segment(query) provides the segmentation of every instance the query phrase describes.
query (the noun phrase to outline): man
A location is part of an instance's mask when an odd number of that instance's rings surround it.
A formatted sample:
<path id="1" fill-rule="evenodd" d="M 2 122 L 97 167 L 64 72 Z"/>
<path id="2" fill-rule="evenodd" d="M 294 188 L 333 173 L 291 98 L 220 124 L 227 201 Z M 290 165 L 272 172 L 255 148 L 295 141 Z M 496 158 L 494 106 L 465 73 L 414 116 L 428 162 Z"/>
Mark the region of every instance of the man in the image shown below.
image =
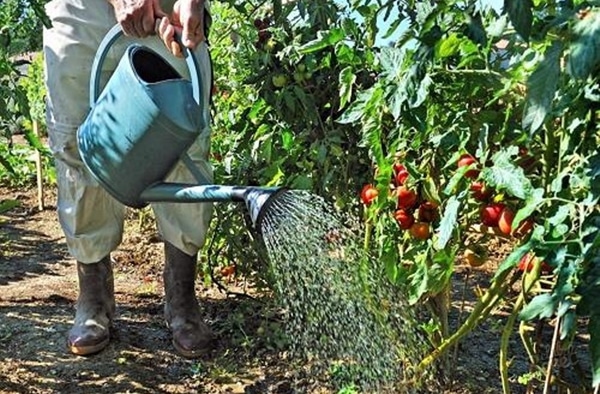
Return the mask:
<path id="1" fill-rule="evenodd" d="M 90 69 L 99 43 L 111 27 L 119 22 L 125 34 L 112 48 L 102 70 L 102 86 L 107 81 L 128 44 L 133 40 L 150 47 L 166 59 L 185 77 L 189 75 L 185 62 L 173 55 L 180 56 L 182 49 L 174 40 L 174 33 L 178 32 L 184 45 L 194 50 L 202 72 L 204 102 L 209 102 L 211 75 L 210 59 L 205 38 L 205 22 L 210 19 L 203 0 L 53 0 L 47 4 L 46 11 L 52 22 L 52 27 L 44 31 L 44 52 L 46 65 L 47 105 L 47 120 L 50 145 L 55 157 L 58 185 L 57 211 L 69 250 L 77 261 L 79 292 L 74 323 L 68 334 L 68 347 L 73 354 L 90 355 L 103 349 L 109 344 L 111 323 L 115 312 L 114 288 L 110 254 L 121 243 L 125 209 L 96 182 L 82 163 L 77 147 L 76 132 L 88 113 Z M 211 204 L 153 203 L 159 232 L 164 240 L 165 265 L 164 270 L 165 300 L 165 318 L 171 330 L 175 349 L 184 357 L 195 357 L 207 352 L 214 340 L 212 333 L 201 317 L 194 287 L 198 249 L 202 246 L 212 211 Z M 188 153 L 205 176 L 212 179 L 212 171 L 207 159 L 209 147 L 210 131 L 207 126 Z M 169 175 L 169 181 L 195 183 L 194 179 L 181 163 Z M 128 94 L 125 86 L 122 94 Z"/>

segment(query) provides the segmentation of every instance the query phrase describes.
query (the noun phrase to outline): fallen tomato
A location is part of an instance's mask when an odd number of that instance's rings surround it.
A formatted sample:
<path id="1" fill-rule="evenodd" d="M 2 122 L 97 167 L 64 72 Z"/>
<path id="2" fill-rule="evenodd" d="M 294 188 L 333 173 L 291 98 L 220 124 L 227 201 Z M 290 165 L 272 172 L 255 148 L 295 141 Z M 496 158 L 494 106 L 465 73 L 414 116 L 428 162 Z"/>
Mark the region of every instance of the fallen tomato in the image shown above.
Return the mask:
<path id="1" fill-rule="evenodd" d="M 415 222 L 410 228 L 410 234 L 415 238 L 421 240 L 425 240 L 429 238 L 430 234 L 430 225 L 429 223 L 421 222 Z"/>
<path id="2" fill-rule="evenodd" d="M 404 209 L 397 209 L 395 212 L 394 216 L 399 225 L 401 229 L 406 230 L 411 228 L 415 221 L 414 216 L 413 214 L 412 214 L 408 211 Z"/>
<path id="3" fill-rule="evenodd" d="M 401 186 L 396 189 L 396 193 L 398 198 L 398 208 L 410 209 L 414 206 L 417 200 L 417 194 L 412 190 L 404 186 Z"/>
<path id="4" fill-rule="evenodd" d="M 223 277 L 227 277 L 231 276 L 235 274 L 235 266 L 233 265 L 229 265 L 224 267 L 222 267 L 220 272 Z"/>
<path id="5" fill-rule="evenodd" d="M 360 195 L 361 200 L 363 204 L 368 205 L 372 203 L 377 197 L 379 193 L 377 189 L 372 185 L 368 184 L 363 187 L 363 188 Z"/>
<path id="6" fill-rule="evenodd" d="M 467 264 L 473 267 L 479 267 L 483 265 L 487 261 L 487 257 L 484 250 L 477 251 L 472 248 L 467 248 L 463 254 L 463 258 Z"/>

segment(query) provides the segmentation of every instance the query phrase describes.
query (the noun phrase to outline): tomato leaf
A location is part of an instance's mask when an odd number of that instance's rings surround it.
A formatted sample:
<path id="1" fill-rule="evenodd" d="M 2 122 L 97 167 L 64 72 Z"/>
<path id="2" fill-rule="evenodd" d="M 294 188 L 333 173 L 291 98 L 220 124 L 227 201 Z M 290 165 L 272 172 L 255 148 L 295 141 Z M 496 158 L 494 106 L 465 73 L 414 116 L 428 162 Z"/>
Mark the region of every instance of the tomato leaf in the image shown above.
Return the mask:
<path id="1" fill-rule="evenodd" d="M 570 47 L 570 54 L 568 62 L 568 73 L 578 79 L 586 79 L 600 64 L 600 11 L 597 10 L 591 11 L 583 18 L 577 21 L 573 29 L 575 37 Z"/>
<path id="2" fill-rule="evenodd" d="M 536 69 L 529 77 L 527 83 L 527 98 L 523 114 L 522 124 L 525 129 L 529 129 L 532 135 L 541 126 L 551 110 L 552 104 L 558 83 L 560 70 L 560 57 L 562 53 L 562 45 L 557 40 L 546 50 L 544 58 L 539 64 Z"/>
<path id="3" fill-rule="evenodd" d="M 451 196 L 446 204 L 442 218 L 440 222 L 439 226 L 436 231 L 437 233 L 437 239 L 435 245 L 436 249 L 440 250 L 444 248 L 452 237 L 452 233 L 456 225 L 458 217 L 458 213 L 461 203 L 461 202 L 457 196 Z"/>
<path id="4" fill-rule="evenodd" d="M 520 199 L 525 200 L 529 198 L 533 192 L 533 188 L 530 181 L 525 175 L 523 169 L 515 165 L 513 157 L 519 149 L 515 146 L 498 151 L 492 156 L 493 166 L 484 168 L 481 174 L 484 181 L 490 186 L 498 190 L 507 192 L 511 195 Z"/>
<path id="5" fill-rule="evenodd" d="M 532 12 L 533 4 L 532 0 L 505 0 L 504 2 L 503 13 L 507 13 L 512 24 L 519 35 L 526 41 L 528 41 L 530 36 L 533 19 L 533 14 Z"/>
<path id="6" fill-rule="evenodd" d="M 521 222 L 531 216 L 533 213 L 545 200 L 543 196 L 545 190 L 538 188 L 534 189 L 530 196 L 526 199 L 525 204 L 520 210 L 518 210 L 513 220 L 512 227 L 513 230 L 517 228 Z"/>
<path id="7" fill-rule="evenodd" d="M 343 69 L 339 74 L 340 96 L 340 109 L 344 108 L 350 100 L 352 96 L 353 86 L 356 80 L 356 75 L 352 71 L 352 67 L 348 66 Z"/>
<path id="8" fill-rule="evenodd" d="M 332 46 L 339 42 L 345 38 L 345 31 L 341 28 L 336 28 L 326 31 L 318 31 L 316 39 L 308 42 L 299 48 L 299 52 L 303 54 L 307 54 L 315 52 L 330 46 Z"/>
<path id="9" fill-rule="evenodd" d="M 541 319 L 551 317 L 556 309 L 557 304 L 552 294 L 546 293 L 542 293 L 534 297 L 522 310 L 519 317 L 523 320 L 528 321 L 532 320 L 537 317 Z"/>
<path id="10" fill-rule="evenodd" d="M 508 256 L 506 258 L 500 265 L 497 270 L 494 276 L 494 280 L 495 279 L 506 271 L 512 269 L 520 261 L 522 257 L 532 249 L 533 243 L 531 239 L 527 241 L 527 242 L 513 250 L 513 252 Z"/>
<path id="11" fill-rule="evenodd" d="M 444 58 L 452 56 L 458 53 L 462 40 L 457 33 L 452 33 L 446 38 L 441 40 L 436 44 L 435 53 L 438 58 Z"/>

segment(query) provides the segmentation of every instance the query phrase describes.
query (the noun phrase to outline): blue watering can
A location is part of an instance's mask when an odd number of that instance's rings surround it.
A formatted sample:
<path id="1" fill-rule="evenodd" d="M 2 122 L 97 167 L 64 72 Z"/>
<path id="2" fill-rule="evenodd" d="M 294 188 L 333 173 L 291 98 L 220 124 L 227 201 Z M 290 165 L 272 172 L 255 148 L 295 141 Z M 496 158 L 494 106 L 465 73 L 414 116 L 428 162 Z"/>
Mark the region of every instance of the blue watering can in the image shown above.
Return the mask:
<path id="1" fill-rule="evenodd" d="M 109 31 L 100 44 L 92 66 L 90 82 L 90 111 L 77 133 L 78 146 L 82 160 L 93 176 L 112 196 L 125 205 L 135 208 L 142 208 L 150 202 L 211 202 L 234 201 L 245 202 L 255 226 L 265 204 L 284 189 L 249 186 L 227 186 L 211 184 L 186 153 L 208 121 L 204 118 L 206 104 L 201 91 L 202 79 L 197 60 L 192 51 L 182 45 L 186 63 L 190 73 L 190 81 L 186 80 L 164 59 L 150 48 L 137 44 L 132 44 L 127 48 L 118 65 L 102 92 L 98 94 L 100 83 L 100 71 L 109 49 L 123 33 L 120 26 L 116 25 Z M 163 182 L 167 175 L 181 159 L 199 184 L 187 184 Z"/>

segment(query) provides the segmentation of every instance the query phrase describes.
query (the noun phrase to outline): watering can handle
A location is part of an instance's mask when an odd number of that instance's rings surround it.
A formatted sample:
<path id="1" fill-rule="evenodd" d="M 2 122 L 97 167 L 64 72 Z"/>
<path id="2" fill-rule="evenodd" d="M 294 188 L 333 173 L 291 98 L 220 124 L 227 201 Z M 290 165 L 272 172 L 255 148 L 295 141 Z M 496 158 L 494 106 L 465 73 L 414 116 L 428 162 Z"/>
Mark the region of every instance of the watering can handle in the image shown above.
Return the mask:
<path id="1" fill-rule="evenodd" d="M 110 48 L 118 38 L 120 38 L 123 34 L 121 26 L 117 24 L 110 29 L 101 42 L 99 46 L 92 65 L 90 84 L 90 108 L 92 108 L 99 96 L 100 82 L 100 75 L 102 66 Z M 203 106 L 203 97 L 201 93 L 201 76 L 198 63 L 193 51 L 181 44 L 180 38 L 176 34 L 175 38 L 183 49 L 183 54 L 189 70 L 192 89 L 192 96 L 195 102 L 202 108 Z"/>

